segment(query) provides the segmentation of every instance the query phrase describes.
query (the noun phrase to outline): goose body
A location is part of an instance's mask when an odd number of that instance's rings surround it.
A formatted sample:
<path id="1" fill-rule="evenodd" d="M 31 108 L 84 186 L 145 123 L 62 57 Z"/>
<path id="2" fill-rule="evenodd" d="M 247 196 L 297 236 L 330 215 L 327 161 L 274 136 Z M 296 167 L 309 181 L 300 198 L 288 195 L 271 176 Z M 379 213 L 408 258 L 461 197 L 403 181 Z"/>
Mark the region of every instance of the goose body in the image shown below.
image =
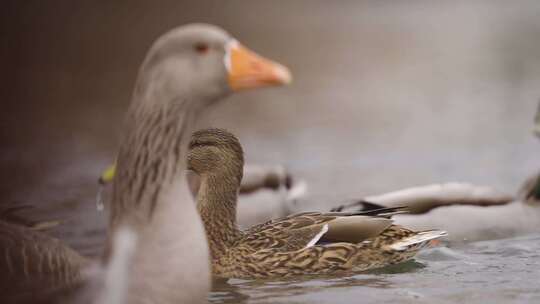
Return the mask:
<path id="1" fill-rule="evenodd" d="M 394 208 L 356 213 L 329 213 L 307 212 L 269 221 L 242 231 L 237 228 L 236 213 L 237 196 L 242 177 L 243 153 L 239 141 L 231 134 L 221 129 L 210 129 L 197 132 L 193 135 L 188 158 L 188 167 L 200 176 L 201 183 L 197 198 L 197 207 L 202 217 L 209 243 L 212 260 L 212 272 L 216 278 L 271 278 L 310 274 L 332 274 L 347 271 L 362 271 L 401 262 L 411 258 L 432 240 L 445 235 L 444 231 L 433 230 L 417 232 L 395 225 L 388 217 L 399 212 L 399 208 Z"/>
<path id="2" fill-rule="evenodd" d="M 173 29 L 159 38 L 150 49 L 139 71 L 131 103 L 124 123 L 117 163 L 117 174 L 121 177 L 113 182 L 107 244 L 101 265 L 89 271 L 94 274 L 82 283 L 75 294 L 64 295 L 63 301 L 81 303 L 205 303 L 210 284 L 209 254 L 203 226 L 188 188 L 185 175 L 187 150 L 193 126 L 201 113 L 234 91 L 264 86 L 284 84 L 291 80 L 287 68 L 261 57 L 242 46 L 221 28 L 205 24 L 190 24 Z M 59 266 L 57 275 L 65 275 L 63 268 L 84 264 L 75 253 L 65 246 L 50 238 L 34 237 L 22 230 L 2 225 L 2 233 L 16 232 L 11 238 L 23 236 L 22 241 L 10 247 L 10 258 L 17 256 L 20 260 L 28 257 L 28 246 L 38 246 L 31 241 L 36 240 Z M 24 267 L 12 268 L 27 275 L 30 263 L 23 263 Z M 8 291 L 11 285 L 8 281 L 1 289 Z M 37 259 L 30 262 L 40 267 L 41 262 Z M 57 281 L 48 280 L 53 290 Z M 25 284 L 31 291 L 36 285 Z M 42 302 L 32 298 L 26 302 Z"/>

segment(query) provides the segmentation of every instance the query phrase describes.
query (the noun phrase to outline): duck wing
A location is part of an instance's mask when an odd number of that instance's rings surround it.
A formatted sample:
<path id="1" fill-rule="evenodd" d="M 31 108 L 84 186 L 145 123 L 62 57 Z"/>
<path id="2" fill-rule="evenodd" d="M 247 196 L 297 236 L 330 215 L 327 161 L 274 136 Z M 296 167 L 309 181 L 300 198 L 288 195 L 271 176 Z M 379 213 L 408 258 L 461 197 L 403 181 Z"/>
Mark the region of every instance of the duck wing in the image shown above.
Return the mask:
<path id="1" fill-rule="evenodd" d="M 32 293 L 37 290 L 48 290 L 74 284 L 81 280 L 81 269 L 90 264 L 88 260 L 77 253 L 59 240 L 27 227 L 16 225 L 0 220 L 0 248 L 3 248 L 3 257 L 0 261 L 0 272 L 4 274 L 0 280 L 0 285 L 3 289 L 3 296 L 19 296 Z"/>
<path id="2" fill-rule="evenodd" d="M 269 249 L 281 251 L 292 251 L 307 248 L 319 243 L 345 242 L 352 243 L 357 243 L 369 238 L 375 237 L 391 225 L 393 221 L 387 217 L 393 214 L 401 213 L 401 207 L 385 208 L 361 212 L 350 213 L 332 212 L 328 213 L 314 212 L 304 212 L 273 220 L 253 227 L 245 231 L 244 237 L 240 241 L 242 246 L 246 246 L 253 250 Z"/>
<path id="3" fill-rule="evenodd" d="M 30 229 L 38 231 L 44 231 L 54 227 L 60 224 L 60 221 L 54 220 L 43 221 L 30 219 L 31 218 L 23 213 L 26 211 L 32 210 L 36 207 L 26 204 L 18 204 L 13 202 L 5 205 L 0 206 L 0 220 L 11 224 L 29 228 Z"/>
<path id="4" fill-rule="evenodd" d="M 514 196 L 500 192 L 490 187 L 483 186 L 479 186 L 467 183 L 449 182 L 451 183 L 433 184 L 424 186 L 408 188 L 379 195 L 369 196 L 360 200 L 338 206 L 332 209 L 333 211 L 368 210 L 375 208 L 398 206 L 407 206 L 407 211 L 412 214 L 419 214 L 426 213 L 433 209 L 443 206 L 458 205 L 469 205 L 488 206 L 508 204 L 514 200 Z"/>

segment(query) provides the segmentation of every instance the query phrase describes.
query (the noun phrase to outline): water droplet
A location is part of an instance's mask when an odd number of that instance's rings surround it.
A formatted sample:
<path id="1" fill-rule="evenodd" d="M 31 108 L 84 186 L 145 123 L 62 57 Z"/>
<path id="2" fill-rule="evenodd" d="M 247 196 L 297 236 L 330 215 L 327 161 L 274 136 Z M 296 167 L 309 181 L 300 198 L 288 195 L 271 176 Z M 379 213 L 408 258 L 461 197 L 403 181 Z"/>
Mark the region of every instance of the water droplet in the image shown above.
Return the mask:
<path id="1" fill-rule="evenodd" d="M 104 184 L 100 184 L 98 190 L 96 198 L 96 207 L 97 211 L 102 212 L 104 209 L 104 205 L 103 194 L 105 187 L 105 185 Z"/>

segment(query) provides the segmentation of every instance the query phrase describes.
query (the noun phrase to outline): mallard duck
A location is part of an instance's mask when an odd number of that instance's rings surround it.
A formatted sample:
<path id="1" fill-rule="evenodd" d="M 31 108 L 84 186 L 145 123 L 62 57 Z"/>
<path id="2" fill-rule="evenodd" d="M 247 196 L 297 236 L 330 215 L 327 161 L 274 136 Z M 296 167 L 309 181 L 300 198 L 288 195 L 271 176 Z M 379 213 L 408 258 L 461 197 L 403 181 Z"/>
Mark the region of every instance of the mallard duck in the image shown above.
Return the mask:
<path id="1" fill-rule="evenodd" d="M 350 212 L 370 210 L 380 208 L 402 206 L 407 205 L 407 214 L 411 215 L 427 213 L 433 209 L 444 206 L 459 205 L 491 206 L 500 205 L 504 205 L 514 200 L 514 196 L 496 190 L 487 186 L 480 186 L 467 183 L 457 182 L 448 182 L 450 183 L 434 184 L 408 188 L 377 195 L 368 196 L 362 199 L 342 204 L 331 209 L 331 211 L 340 211 Z"/>
<path id="2" fill-rule="evenodd" d="M 515 199 L 508 204 L 487 206 L 469 205 L 451 205 L 438 207 L 426 213 L 414 215 L 400 215 L 395 217 L 396 223 L 417 229 L 421 229 L 435 224 L 448 231 L 450 235 L 448 240 L 453 242 L 474 241 L 512 237 L 529 233 L 537 232 L 540 225 L 540 198 L 538 190 L 540 186 L 540 175 L 535 175 L 527 180 Z"/>
<path id="3" fill-rule="evenodd" d="M 540 173 L 527 179 L 516 195 L 510 195 L 497 191 L 490 187 L 473 185 L 464 183 L 455 183 L 437 184 L 419 187 L 409 188 L 380 195 L 369 196 L 361 200 L 341 205 L 332 209 L 333 211 L 350 212 L 357 212 L 389 207 L 407 205 L 407 213 L 394 217 L 397 224 L 416 229 L 424 229 L 433 225 L 450 232 L 447 240 L 452 242 L 473 241 L 511 237 L 527 233 L 535 232 L 540 224 Z M 454 220 L 459 217 L 459 221 Z"/>
<path id="4" fill-rule="evenodd" d="M 269 221 L 242 231 L 237 228 L 236 213 L 238 190 L 241 184 L 243 163 L 243 152 L 239 141 L 229 132 L 218 129 L 209 129 L 196 132 L 192 138 L 188 160 L 188 168 L 200 175 L 201 183 L 197 198 L 197 208 L 202 217 L 209 243 L 212 260 L 212 272 L 216 278 L 275 278 L 309 274 L 331 274 L 346 271 L 362 271 L 401 262 L 411 258 L 432 240 L 445 235 L 445 231 L 433 230 L 416 232 L 393 224 L 388 216 L 399 213 L 400 208 L 391 208 L 359 213 L 329 213 L 305 212 Z"/>
<path id="5" fill-rule="evenodd" d="M 20 297 L 29 296 L 33 293 L 44 288 L 50 289 L 72 284 L 81 280 L 81 274 L 79 270 L 89 265 L 90 261 L 82 256 L 58 239 L 49 236 L 43 231 L 56 224 L 50 221 L 44 222 L 29 220 L 27 216 L 18 214 L 22 211 L 32 208 L 32 206 L 17 206 L 13 205 L 4 207 L 0 214 L 0 241 L 3 259 L 0 265 L 0 270 L 3 274 L 0 278 L 1 291 L 0 298 L 7 302 L 12 300 L 13 295 Z"/>
<path id="6" fill-rule="evenodd" d="M 109 303 L 204 303 L 210 287 L 210 271 L 208 247 L 202 225 L 185 180 L 185 159 L 193 126 L 199 114 L 233 91 L 271 85 L 284 84 L 290 82 L 290 74 L 285 67 L 258 56 L 241 45 L 222 29 L 207 24 L 191 24 L 174 29 L 160 37 L 150 49 L 139 71 L 131 103 L 125 120 L 117 163 L 118 178 L 113 183 L 108 236 L 103 262 L 106 267 L 104 272 L 98 272 L 82 284 L 82 291 L 69 295 L 71 300 L 88 302 Z M 49 240 L 37 241 L 45 246 L 43 251 L 37 250 L 33 241 L 14 243 L 13 236 L 1 239 L 3 248 L 9 248 L 22 263 L 16 268 L 7 260 L 1 259 L 2 274 L 23 271 L 23 277 L 31 269 L 37 269 L 36 277 L 43 271 L 41 256 L 56 255 L 52 260 L 62 264 L 62 275 L 74 277 L 81 271 L 80 267 L 66 268 L 79 258 L 57 254 L 66 247 L 56 250 Z M 39 253 L 34 260 L 27 260 L 29 247 Z M 14 235 L 27 235 L 25 231 L 19 231 Z M 3 234 L 18 230 L 6 229 Z M 98 289 L 91 293 L 87 289 Z M 9 291 L 9 286 L 2 289 Z"/>
<path id="7" fill-rule="evenodd" d="M 470 241 L 475 241 L 510 237 L 537 232 L 540 225 L 540 174 L 536 174 L 527 179 L 516 195 L 510 195 L 499 192 L 489 187 L 477 186 L 461 183 L 451 183 L 412 188 L 384 194 L 367 197 L 359 201 L 339 206 L 332 210 L 355 212 L 377 208 L 389 207 L 406 204 L 410 213 L 399 215 L 394 218 L 397 224 L 416 229 L 425 229 L 434 225 L 449 232 L 448 240 L 453 242 Z M 535 117 L 535 132 L 540 138 L 540 104 Z"/>
<path id="8" fill-rule="evenodd" d="M 239 191 L 240 195 L 238 201 L 237 216 L 239 227 L 248 227 L 260 223 L 269 219 L 288 215 L 292 213 L 296 201 L 305 195 L 307 186 L 305 182 L 301 180 L 293 181 L 291 175 L 287 172 L 283 166 L 277 165 L 272 166 L 256 165 L 246 165 L 244 169 L 242 182 Z M 103 210 L 104 206 L 104 199 L 103 197 L 104 187 L 112 181 L 115 175 L 116 168 L 114 164 L 103 171 L 98 180 L 99 188 L 96 201 L 98 210 Z M 194 197 L 197 194 L 200 181 L 197 175 L 188 173 L 188 183 Z"/>
<path id="9" fill-rule="evenodd" d="M 380 195 L 369 196 L 361 200 L 333 208 L 334 211 L 351 212 L 356 212 L 407 204 L 407 213 L 395 216 L 394 220 L 398 224 L 415 229 L 424 229 L 434 225 L 449 232 L 448 242 L 474 241 L 509 237 L 535 231 L 540 223 L 540 210 L 532 204 L 522 204 L 528 193 L 529 201 L 533 199 L 532 193 L 534 189 L 539 187 L 533 183 L 538 181 L 536 176 L 529 179 L 517 196 L 501 193 L 489 187 L 460 183 L 451 183 L 430 185 L 405 189 Z"/>

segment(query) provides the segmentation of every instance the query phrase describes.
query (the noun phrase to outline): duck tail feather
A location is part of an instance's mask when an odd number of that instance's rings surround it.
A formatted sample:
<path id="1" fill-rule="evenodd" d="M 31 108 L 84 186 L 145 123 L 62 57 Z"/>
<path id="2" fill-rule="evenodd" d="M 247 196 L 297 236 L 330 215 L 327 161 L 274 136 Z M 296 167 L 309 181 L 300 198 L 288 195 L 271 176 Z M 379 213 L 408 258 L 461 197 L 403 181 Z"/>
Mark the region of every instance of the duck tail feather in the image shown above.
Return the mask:
<path id="1" fill-rule="evenodd" d="M 377 215 L 381 216 L 380 212 L 381 213 L 385 211 L 389 211 L 393 208 L 397 208 L 393 210 L 396 212 L 398 208 L 403 214 L 407 207 L 408 206 L 388 207 L 380 204 L 365 200 L 359 200 L 351 203 L 345 203 L 331 209 L 330 212 L 350 212 L 361 215 Z M 352 209 L 354 211 L 348 211 Z M 392 214 L 390 215 L 396 215 Z"/>
<path id="2" fill-rule="evenodd" d="M 357 202 L 362 209 L 359 209 L 359 211 L 371 211 L 386 208 L 386 206 L 368 201 L 364 200 L 360 200 L 362 201 Z"/>
<path id="3" fill-rule="evenodd" d="M 364 210 L 351 213 L 351 215 L 375 216 L 390 218 L 394 215 L 406 213 L 408 212 L 406 206 L 399 206 L 397 207 L 385 207 L 379 208 L 363 211 Z M 374 206 L 377 204 L 373 204 Z"/>
<path id="4" fill-rule="evenodd" d="M 434 240 L 442 237 L 447 235 L 447 232 L 442 230 L 431 230 L 427 231 L 423 231 L 416 233 L 414 235 L 398 240 L 387 247 L 392 250 L 399 251 L 418 250 L 423 248 L 430 244 Z"/>
<path id="5" fill-rule="evenodd" d="M 337 206 L 330 209 L 330 212 L 342 212 L 346 211 L 351 208 L 353 208 L 358 211 L 367 211 L 372 204 L 363 200 L 355 200 L 351 202 L 350 201 L 346 202 L 343 203 Z M 368 207 L 364 206 L 364 202 L 368 204 Z M 384 206 L 380 206 L 381 209 Z"/>

